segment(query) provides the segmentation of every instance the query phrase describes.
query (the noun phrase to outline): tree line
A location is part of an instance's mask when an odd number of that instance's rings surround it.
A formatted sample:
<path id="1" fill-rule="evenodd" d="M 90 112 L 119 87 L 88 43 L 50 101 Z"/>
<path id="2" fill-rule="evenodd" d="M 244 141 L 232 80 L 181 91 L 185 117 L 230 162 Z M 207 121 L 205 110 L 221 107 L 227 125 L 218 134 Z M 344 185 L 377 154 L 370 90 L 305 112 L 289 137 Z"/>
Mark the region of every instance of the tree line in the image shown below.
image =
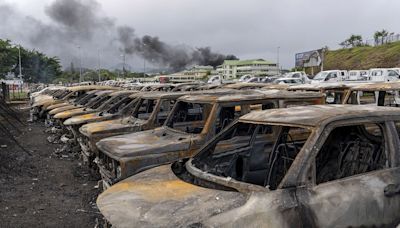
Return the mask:
<path id="1" fill-rule="evenodd" d="M 17 77 L 19 74 L 19 50 L 21 55 L 21 65 L 23 80 L 27 82 L 51 82 L 54 78 L 59 77 L 62 73 L 60 62 L 57 57 L 50 57 L 38 51 L 34 50 L 29 50 L 23 47 L 19 46 L 13 45 L 10 40 L 4 40 L 0 39 L 0 79 L 5 77 L 8 73 L 14 73 Z"/>
<path id="2" fill-rule="evenodd" d="M 344 48 L 354 47 L 367 46 L 368 46 L 368 44 L 363 42 L 363 39 L 361 35 L 357 35 L 353 34 L 351 36 L 339 44 L 341 46 Z M 389 33 L 387 30 L 383 29 L 380 31 L 376 31 L 373 36 L 375 45 L 381 45 L 388 42 L 388 38 L 389 36 L 395 34 L 393 33 Z"/>
<path id="3" fill-rule="evenodd" d="M 4 79 L 8 73 L 12 73 L 17 77 L 19 74 L 19 50 L 21 54 L 21 63 L 22 77 L 24 82 L 35 83 L 41 82 L 42 83 L 65 83 L 78 82 L 80 78 L 80 74 L 82 71 L 82 77 L 83 81 L 92 81 L 116 79 L 118 77 L 126 78 L 143 77 L 143 73 L 131 72 L 124 70 L 92 69 L 84 68 L 80 69 L 75 67 L 73 63 L 68 67 L 63 70 L 60 61 L 57 57 L 50 57 L 36 50 L 30 50 L 21 46 L 12 44 L 12 41 L 0 39 L 0 79 Z"/>

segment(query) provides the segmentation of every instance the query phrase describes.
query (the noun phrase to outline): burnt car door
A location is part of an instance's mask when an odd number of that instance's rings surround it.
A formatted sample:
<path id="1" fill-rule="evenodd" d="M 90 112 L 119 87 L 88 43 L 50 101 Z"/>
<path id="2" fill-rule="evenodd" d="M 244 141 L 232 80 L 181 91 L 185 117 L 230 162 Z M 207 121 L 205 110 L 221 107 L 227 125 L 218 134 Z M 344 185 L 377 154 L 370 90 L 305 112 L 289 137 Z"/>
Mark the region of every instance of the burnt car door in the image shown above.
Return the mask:
<path id="1" fill-rule="evenodd" d="M 302 209 L 303 219 L 312 226 L 325 227 L 340 227 L 381 226 L 397 224 L 400 220 L 400 168 L 398 167 L 399 141 L 393 122 L 365 122 L 365 120 L 356 121 L 352 120 L 352 122 L 331 124 L 321 133 L 316 145 L 313 149 L 312 156 L 307 177 L 309 183 L 304 187 L 299 187 L 297 191 L 297 197 Z"/>

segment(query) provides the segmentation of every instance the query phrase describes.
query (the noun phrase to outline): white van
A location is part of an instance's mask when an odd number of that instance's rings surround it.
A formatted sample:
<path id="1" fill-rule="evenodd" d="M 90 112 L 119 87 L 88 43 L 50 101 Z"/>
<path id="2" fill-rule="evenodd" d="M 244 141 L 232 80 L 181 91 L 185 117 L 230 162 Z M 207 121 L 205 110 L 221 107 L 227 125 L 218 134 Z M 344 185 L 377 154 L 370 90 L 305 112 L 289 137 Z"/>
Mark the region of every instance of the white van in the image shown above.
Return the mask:
<path id="1" fill-rule="evenodd" d="M 348 74 L 346 70 L 330 70 L 326 71 L 322 71 L 315 75 L 313 79 L 312 78 L 312 83 L 331 82 L 337 82 L 342 81 L 346 79 Z"/>
<path id="2" fill-rule="evenodd" d="M 363 81 L 368 80 L 368 70 L 351 70 L 348 72 L 348 76 L 346 80 L 351 81 Z"/>
<path id="3" fill-rule="evenodd" d="M 399 73 L 395 70 L 388 68 L 373 68 L 369 70 L 369 78 L 371 81 L 378 82 L 397 81 L 400 77 Z"/>

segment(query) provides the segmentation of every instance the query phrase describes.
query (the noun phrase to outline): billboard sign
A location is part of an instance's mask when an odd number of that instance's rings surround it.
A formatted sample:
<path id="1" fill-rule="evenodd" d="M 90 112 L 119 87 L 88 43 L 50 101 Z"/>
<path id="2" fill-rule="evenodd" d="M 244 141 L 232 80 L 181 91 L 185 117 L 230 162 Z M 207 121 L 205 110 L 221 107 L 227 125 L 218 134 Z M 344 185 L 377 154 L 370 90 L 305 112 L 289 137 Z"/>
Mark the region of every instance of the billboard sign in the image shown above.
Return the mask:
<path id="1" fill-rule="evenodd" d="M 323 49 L 319 49 L 317 50 L 316 50 L 305 52 L 295 54 L 295 65 L 297 68 L 312 67 L 316 66 L 320 66 L 323 60 Z"/>

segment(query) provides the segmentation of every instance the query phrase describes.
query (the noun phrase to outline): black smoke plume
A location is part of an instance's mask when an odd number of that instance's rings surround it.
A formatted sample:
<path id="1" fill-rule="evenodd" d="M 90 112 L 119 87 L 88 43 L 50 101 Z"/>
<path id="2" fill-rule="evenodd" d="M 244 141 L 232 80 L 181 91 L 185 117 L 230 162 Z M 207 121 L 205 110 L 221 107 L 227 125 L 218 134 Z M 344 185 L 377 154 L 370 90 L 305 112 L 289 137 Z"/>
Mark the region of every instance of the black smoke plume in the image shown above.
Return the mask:
<path id="1" fill-rule="evenodd" d="M 72 62 L 79 66 L 79 59 L 82 59 L 82 64 L 86 67 L 97 67 L 100 58 L 109 66 L 121 62 L 121 54 L 137 56 L 151 62 L 152 65 L 166 67 L 174 71 L 181 70 L 195 64 L 216 66 L 221 64 L 226 59 L 238 59 L 233 55 L 225 55 L 213 52 L 210 47 L 191 48 L 184 45 L 171 45 L 162 41 L 157 37 L 147 35 L 141 36 L 137 35 L 134 29 L 128 26 L 117 26 L 113 19 L 105 16 L 99 3 L 94 0 L 55 0 L 43 10 L 52 22 L 46 23 L 32 17 L 24 15 L 9 4 L 0 1 L 0 38 L 8 39 L 31 48 L 37 49 L 51 55 L 59 56 L 64 66 L 68 66 Z"/>

